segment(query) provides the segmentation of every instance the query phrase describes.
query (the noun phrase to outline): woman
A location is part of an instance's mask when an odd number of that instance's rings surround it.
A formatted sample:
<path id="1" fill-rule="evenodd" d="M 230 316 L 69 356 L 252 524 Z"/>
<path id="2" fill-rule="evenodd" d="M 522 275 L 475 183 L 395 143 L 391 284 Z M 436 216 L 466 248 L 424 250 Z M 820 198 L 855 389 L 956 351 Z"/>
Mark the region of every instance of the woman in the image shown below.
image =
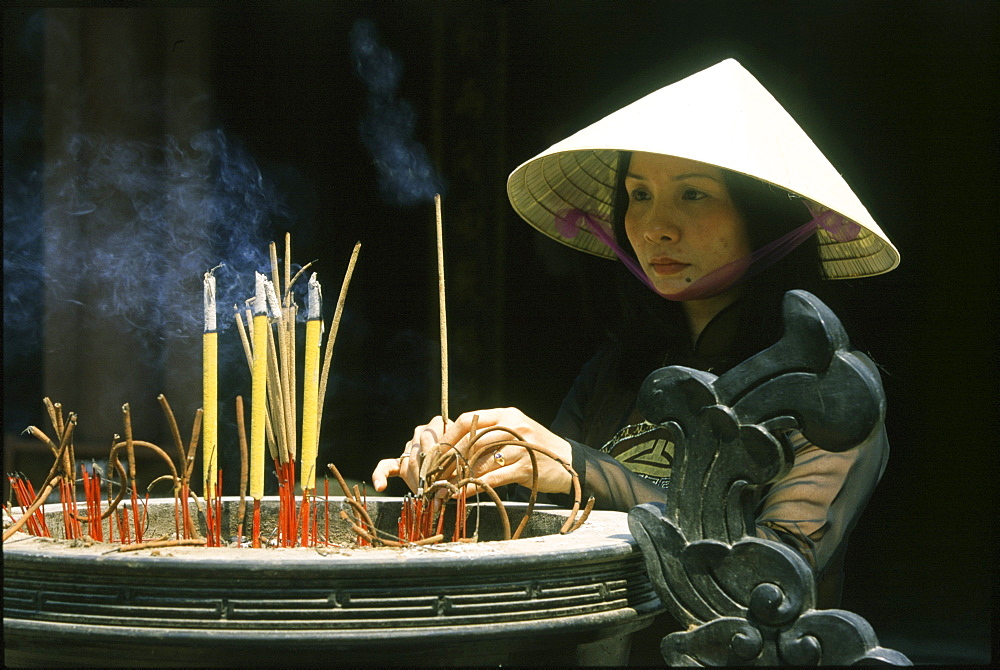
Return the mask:
<path id="1" fill-rule="evenodd" d="M 618 259 L 636 277 L 622 288 L 624 307 L 617 338 L 584 367 L 549 429 L 512 407 L 465 413 L 445 426 L 440 416 L 417 428 L 400 458 L 382 460 L 372 474 L 376 490 L 384 490 L 388 476 L 401 476 L 414 491 L 419 487 L 419 454 L 443 442 L 465 452 L 474 415 L 480 429 L 500 424 L 556 456 L 538 458 L 538 488 L 557 499 L 571 491 L 571 476 L 559 461 L 570 463 L 582 480 L 584 498 L 594 495 L 598 508 L 626 511 L 636 504 L 662 500 L 669 482 L 672 444 L 666 431 L 643 421 L 634 408 L 639 387 L 649 372 L 667 365 L 682 365 L 720 374 L 777 341 L 781 333 L 780 306 L 784 292 L 794 287 L 820 293 L 819 278 L 859 277 L 885 272 L 898 265 L 898 253 L 832 166 L 764 88 L 736 62 L 731 59 L 656 92 L 581 131 L 517 168 L 507 183 L 511 202 L 520 215 L 541 231 L 582 250 Z M 884 469 L 888 448 L 881 425 L 864 443 L 845 452 L 829 453 L 811 444 L 799 433 L 789 435 L 796 454 L 792 468 L 766 491 L 758 510 L 756 534 L 792 545 L 810 561 L 820 578 L 820 603 L 829 607 L 839 599 L 840 566 L 847 537 Z M 524 448 L 504 446 L 475 473 L 494 488 L 513 483 L 531 486 L 532 466 Z"/>

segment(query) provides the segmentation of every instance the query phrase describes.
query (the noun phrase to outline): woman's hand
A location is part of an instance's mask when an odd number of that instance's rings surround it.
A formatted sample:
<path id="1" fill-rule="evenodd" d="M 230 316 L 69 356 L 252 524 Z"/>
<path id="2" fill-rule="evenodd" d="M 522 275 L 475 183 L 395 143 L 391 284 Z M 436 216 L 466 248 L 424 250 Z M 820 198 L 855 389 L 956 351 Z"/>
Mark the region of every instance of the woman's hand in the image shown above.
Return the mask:
<path id="1" fill-rule="evenodd" d="M 564 493 L 571 491 L 572 477 L 559 461 L 571 465 L 572 453 L 570 444 L 515 408 L 501 408 L 465 413 L 445 426 L 440 416 L 427 424 L 416 428 L 412 439 L 406 444 L 400 457 L 380 461 L 372 474 L 373 485 L 378 492 L 386 489 L 388 476 L 401 476 L 413 492 L 434 483 L 426 480 L 453 453 L 458 453 L 458 462 L 471 462 L 472 475 L 494 488 L 513 483 L 532 487 L 532 463 L 526 447 L 503 443 L 520 440 L 541 447 L 535 453 L 538 471 L 538 488 L 539 492 Z M 435 478 L 457 481 L 457 473 L 454 467 L 449 467 Z M 470 447 L 474 417 L 476 440 Z M 476 486 L 470 484 L 466 493 L 475 494 Z"/>
<path id="2" fill-rule="evenodd" d="M 416 492 L 420 487 L 420 465 L 429 455 L 439 453 L 437 445 L 442 442 L 444 433 L 444 425 L 441 417 L 437 416 L 427 424 L 415 428 L 412 439 L 405 445 L 402 454 L 397 458 L 384 459 L 379 462 L 372 474 L 372 482 L 377 491 L 385 491 L 388 477 L 402 477 L 412 492 Z"/>

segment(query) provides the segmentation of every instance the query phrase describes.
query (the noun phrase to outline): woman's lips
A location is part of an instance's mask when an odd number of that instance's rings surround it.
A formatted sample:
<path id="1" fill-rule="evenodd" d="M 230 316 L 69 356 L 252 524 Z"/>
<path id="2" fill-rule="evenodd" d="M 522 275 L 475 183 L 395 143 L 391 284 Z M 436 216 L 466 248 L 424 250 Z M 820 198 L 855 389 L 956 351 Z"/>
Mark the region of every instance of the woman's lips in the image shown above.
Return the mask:
<path id="1" fill-rule="evenodd" d="M 650 261 L 650 265 L 656 274 L 662 276 L 666 276 L 676 274 L 682 271 L 690 265 L 671 258 L 663 257 L 661 258 L 655 258 Z"/>

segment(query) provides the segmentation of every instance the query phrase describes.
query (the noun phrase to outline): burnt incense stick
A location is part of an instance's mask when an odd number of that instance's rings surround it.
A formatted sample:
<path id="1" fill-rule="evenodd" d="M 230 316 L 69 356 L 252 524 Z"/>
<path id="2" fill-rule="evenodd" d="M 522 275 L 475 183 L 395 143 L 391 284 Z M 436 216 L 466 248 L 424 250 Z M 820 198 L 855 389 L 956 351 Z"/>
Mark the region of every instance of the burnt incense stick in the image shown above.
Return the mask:
<path id="1" fill-rule="evenodd" d="M 447 426 L 448 420 L 448 353 L 445 285 L 443 239 L 442 211 L 440 194 L 434 194 L 435 205 L 438 274 L 440 339 L 441 353 L 441 414 L 444 425 Z"/>
<path id="2" fill-rule="evenodd" d="M 239 394 L 236 398 L 236 416 L 240 450 L 241 462 L 240 491 L 239 489 L 240 504 L 237 528 L 238 542 L 242 543 L 243 529 L 245 520 L 246 508 L 246 492 L 248 480 L 248 453 L 245 426 L 243 398 Z"/>
<path id="3" fill-rule="evenodd" d="M 42 400 L 45 406 L 54 431 L 58 437 L 61 433 L 60 422 L 57 416 L 55 407 L 50 398 L 46 397 Z"/>
<path id="4" fill-rule="evenodd" d="M 157 399 L 161 406 L 167 419 L 171 432 L 175 447 L 179 454 L 182 470 L 186 467 L 186 454 L 181 437 L 179 427 L 165 394 L 158 394 Z M 130 432 L 131 427 L 127 428 Z"/>
<path id="5" fill-rule="evenodd" d="M 139 525 L 136 474 L 136 466 L 134 446 L 134 441 L 132 435 L 131 417 L 129 404 L 125 403 L 122 408 L 124 425 L 125 426 L 126 450 L 129 467 L 129 475 L 132 505 L 132 512 L 136 528 L 137 538 L 140 530 Z M 137 541 L 142 541 L 140 537 Z"/>
<path id="6" fill-rule="evenodd" d="M 106 553 L 111 553 L 115 552 L 119 553 L 137 551 L 147 549 L 190 546 L 210 546 L 207 539 L 191 538 L 183 538 L 185 539 L 159 540 L 138 543 L 120 547 Z"/>
<path id="7" fill-rule="evenodd" d="M 316 462 L 318 451 L 318 430 L 319 366 L 320 342 L 322 327 L 322 290 L 315 272 L 309 278 L 307 297 L 306 329 L 303 392 L 303 406 L 301 438 L 302 442 L 300 484 L 304 493 L 315 488 Z"/>
<path id="8" fill-rule="evenodd" d="M 47 445 L 54 456 L 58 455 L 58 449 L 54 442 L 42 431 L 36 427 L 29 425 L 24 431 L 27 435 L 35 437 Z"/>
<path id="9" fill-rule="evenodd" d="M 264 285 L 265 277 L 256 272 L 256 295 L 254 303 L 254 333 L 251 409 L 251 431 L 250 492 L 257 506 L 264 493 L 264 477 L 265 457 L 264 450 L 267 392 L 267 343 L 269 328 L 267 321 L 267 308 L 266 293 Z"/>
<path id="10" fill-rule="evenodd" d="M 204 294 L 203 370 L 203 400 L 202 407 L 204 412 L 202 434 L 203 475 L 202 477 L 203 491 L 207 500 L 215 496 L 215 474 L 217 470 L 218 454 L 218 342 L 216 307 L 216 280 L 213 269 L 204 274 L 203 284 Z"/>
<path id="11" fill-rule="evenodd" d="M 200 407 L 196 412 L 192 428 L 192 432 L 187 453 L 187 461 L 184 465 L 184 479 L 189 481 L 192 472 L 196 456 L 196 449 L 203 430 L 204 412 Z"/>

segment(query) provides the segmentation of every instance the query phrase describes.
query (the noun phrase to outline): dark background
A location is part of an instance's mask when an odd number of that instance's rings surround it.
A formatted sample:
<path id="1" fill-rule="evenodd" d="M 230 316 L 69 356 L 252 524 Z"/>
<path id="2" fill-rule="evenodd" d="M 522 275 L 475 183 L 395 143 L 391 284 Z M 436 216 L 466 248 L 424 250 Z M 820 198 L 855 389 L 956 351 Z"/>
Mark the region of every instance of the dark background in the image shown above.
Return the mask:
<path id="1" fill-rule="evenodd" d="M 9 2 L 4 8 L 5 294 L 4 393 L 5 451 L 27 423 L 44 424 L 40 398 L 62 388 L 87 387 L 88 374 L 58 377 L 68 346 L 76 359 L 93 356 L 84 345 L 54 344 L 44 331 L 62 308 L 50 298 L 33 329 L 10 321 L 7 312 L 41 310 L 37 303 L 16 302 L 8 265 L 16 250 L 45 264 L 41 244 L 21 245 L 11 221 L 33 220 L 11 196 L 16 185 L 30 193 L 61 134 L 52 125 L 51 45 L 65 21 L 86 30 L 128 34 L 118 51 L 78 45 L 81 91 L 109 77 L 101 59 L 129 64 L 154 91 L 145 103 L 83 122 L 113 136 L 119 122 L 133 135 L 168 133 L 167 112 L 188 94 L 155 81 L 177 58 L 196 60 L 197 112 L 186 128 L 220 129 L 255 162 L 287 210 L 268 224 L 265 240 L 292 231 L 294 261 L 318 260 L 329 316 L 353 242 L 364 243 L 337 345 L 320 453 L 355 479 L 367 479 L 377 459 L 398 453 L 414 426 L 440 411 L 433 208 L 429 202 L 401 206 L 379 184 L 379 171 L 358 127 L 368 111 L 369 88 L 355 73 L 350 30 L 367 19 L 400 69 L 393 101 L 407 101 L 414 115 L 411 148 L 422 145 L 444 191 L 451 350 L 451 414 L 496 404 L 517 406 L 544 423 L 552 418 L 575 373 L 598 346 L 609 311 L 605 287 L 611 264 L 564 248 L 525 226 L 506 203 L 505 176 L 519 164 L 574 131 L 653 90 L 728 57 L 736 57 L 775 95 L 838 168 L 902 253 L 902 265 L 890 274 L 849 284 L 845 321 L 882 368 L 893 457 L 852 541 L 844 606 L 868 618 L 884 643 L 922 661 L 988 662 L 994 646 L 991 619 L 996 586 L 996 283 L 998 16 L 994 2 L 677 2 L 509 2 L 299 3 L 55 10 Z M 142 380 L 128 387 L 132 397 L 99 396 L 112 418 L 121 402 L 146 403 L 165 387 L 190 387 L 171 375 L 197 380 L 200 339 L 181 332 L 170 345 L 195 363 L 164 366 L 163 336 L 143 339 Z M 103 416 L 89 420 L 89 439 L 105 444 L 119 427 Z M 224 402 L 249 390 L 241 367 L 224 381 Z M 178 415 L 187 417 L 201 401 L 179 389 Z M 115 101 L 81 99 L 84 117 L 88 104 L 114 110 Z M 200 284 L 192 283 L 191 303 L 200 309 Z M 147 433 L 166 435 L 150 414 Z"/>

